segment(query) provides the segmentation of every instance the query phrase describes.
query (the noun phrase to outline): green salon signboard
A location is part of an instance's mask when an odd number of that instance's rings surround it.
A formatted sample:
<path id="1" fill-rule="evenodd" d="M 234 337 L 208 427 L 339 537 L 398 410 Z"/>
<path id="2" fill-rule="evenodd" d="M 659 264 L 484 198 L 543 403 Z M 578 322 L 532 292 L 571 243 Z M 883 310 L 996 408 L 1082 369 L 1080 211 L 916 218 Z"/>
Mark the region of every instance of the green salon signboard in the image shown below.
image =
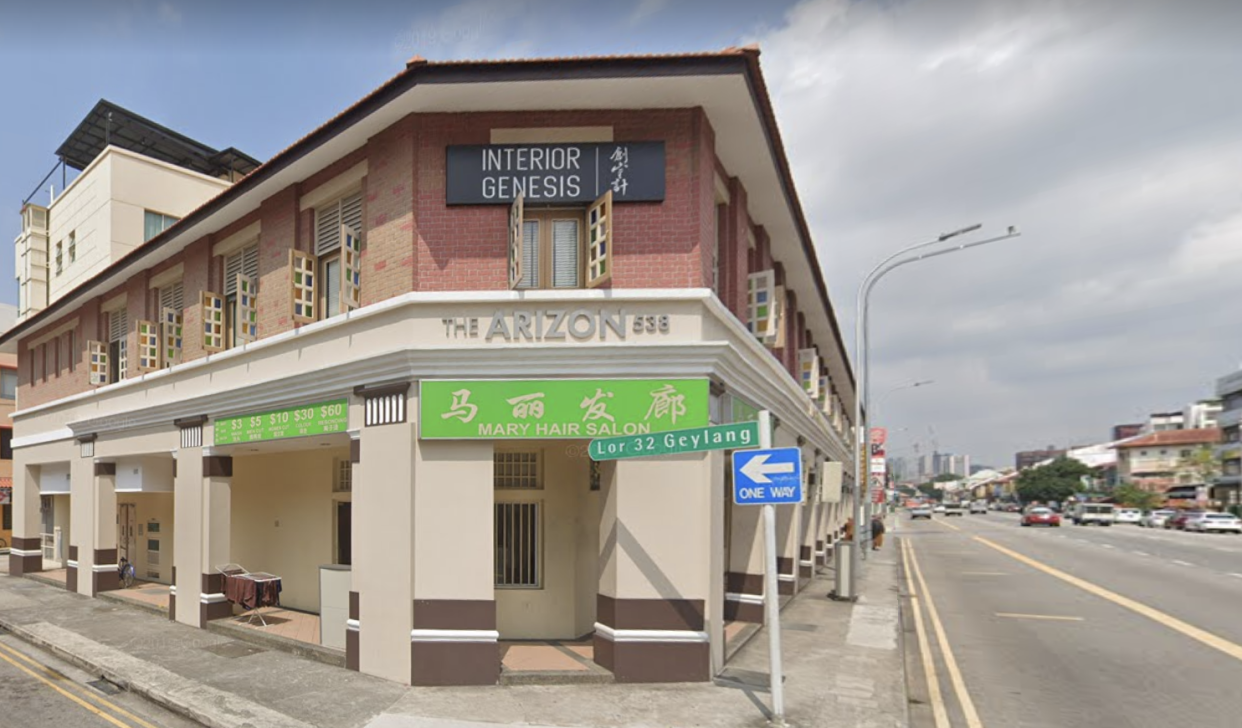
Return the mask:
<path id="1" fill-rule="evenodd" d="M 344 432 L 348 429 L 348 399 L 335 400 L 270 411 L 217 419 L 214 426 L 214 441 L 216 445 L 243 443 Z"/>
<path id="2" fill-rule="evenodd" d="M 420 437 L 426 439 L 578 439 L 642 434 L 706 426 L 709 421 L 709 384 L 707 379 L 616 379 L 612 380 L 423 380 L 420 386 Z"/>

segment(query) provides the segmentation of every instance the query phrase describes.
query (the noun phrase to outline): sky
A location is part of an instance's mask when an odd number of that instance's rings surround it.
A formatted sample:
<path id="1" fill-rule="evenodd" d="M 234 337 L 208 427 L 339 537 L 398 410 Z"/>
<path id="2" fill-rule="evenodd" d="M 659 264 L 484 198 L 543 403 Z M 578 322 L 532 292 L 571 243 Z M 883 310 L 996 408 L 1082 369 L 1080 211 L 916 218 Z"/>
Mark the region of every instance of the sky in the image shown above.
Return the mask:
<path id="1" fill-rule="evenodd" d="M 1226 0 L 1136 1 L 806 0 L 802 2 L 538 2 L 474 0 L 459 3 L 118 0 L 62 0 L 57 3 L 0 3 L 0 201 L 0 239 L 12 240 L 20 230 L 19 206 L 56 162 L 54 151 L 99 98 L 106 98 L 208 144 L 267 159 L 392 76 L 415 54 L 432 59 L 550 56 L 710 50 L 757 42 L 789 158 L 840 322 L 852 348 L 856 289 L 870 268 L 898 249 L 974 223 L 985 226 L 974 240 L 1016 224 L 1023 236 L 903 267 L 882 279 L 871 296 L 871 375 L 875 424 L 889 427 L 891 457 L 938 450 L 969 454 L 976 463 L 1012 464 L 1014 451 L 1105 441 L 1112 426 L 1213 395 L 1215 380 L 1242 366 L 1242 48 L 1242 4 Z M 0 302 L 16 302 L 12 254 L 0 255 Z"/>

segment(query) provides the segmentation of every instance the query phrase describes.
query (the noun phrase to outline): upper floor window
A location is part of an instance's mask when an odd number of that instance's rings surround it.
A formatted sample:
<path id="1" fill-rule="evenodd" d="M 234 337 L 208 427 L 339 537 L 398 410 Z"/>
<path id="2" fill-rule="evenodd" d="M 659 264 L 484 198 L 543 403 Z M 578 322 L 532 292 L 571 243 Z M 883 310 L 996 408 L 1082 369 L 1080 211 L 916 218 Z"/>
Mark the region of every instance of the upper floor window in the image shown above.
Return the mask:
<path id="1" fill-rule="evenodd" d="M 56 243 L 55 254 L 55 273 L 58 277 L 63 271 L 63 241 L 59 241 Z"/>
<path id="2" fill-rule="evenodd" d="M 580 288 L 600 286 L 610 279 L 612 270 L 612 200 L 610 191 L 584 209 L 529 209 L 524 206 L 524 199 L 519 195 L 510 210 L 509 281 L 511 288 L 524 289 Z"/>
<path id="3" fill-rule="evenodd" d="M 67 247 L 68 257 L 68 262 L 72 263 L 76 261 L 76 231 L 71 231 L 68 236 L 68 243 Z"/>
<path id="4" fill-rule="evenodd" d="M 13 460 L 12 443 L 13 431 L 11 427 L 0 428 L 0 460 Z"/>
<path id="5" fill-rule="evenodd" d="M 126 379 L 127 367 L 127 327 L 128 321 L 127 312 L 123 308 L 107 313 L 109 338 L 107 350 L 108 354 L 108 382 L 113 383 Z"/>
<path id="6" fill-rule="evenodd" d="M 342 248 L 342 229 L 347 228 L 358 234 L 362 228 L 362 193 L 359 191 L 317 208 L 315 212 L 315 251 L 319 281 L 317 296 L 321 314 L 318 318 L 328 318 L 342 312 L 341 300 L 342 290 L 342 253 L 349 254 Z"/>
<path id="7" fill-rule="evenodd" d="M 148 241 L 178 221 L 180 218 L 148 210 L 146 210 L 144 216 L 144 242 Z"/>
<path id="8" fill-rule="evenodd" d="M 18 376 L 16 369 L 0 369 L 0 399 L 14 400 L 16 396 Z"/>
<path id="9" fill-rule="evenodd" d="M 225 321 L 225 347 L 230 348 L 250 340 L 245 331 L 242 314 L 248 314 L 253 306 L 245 307 L 246 311 L 240 311 L 238 306 L 239 296 L 246 292 L 239 293 L 239 275 L 248 280 L 252 284 L 258 281 L 259 244 L 253 243 L 225 257 L 224 264 Z"/>

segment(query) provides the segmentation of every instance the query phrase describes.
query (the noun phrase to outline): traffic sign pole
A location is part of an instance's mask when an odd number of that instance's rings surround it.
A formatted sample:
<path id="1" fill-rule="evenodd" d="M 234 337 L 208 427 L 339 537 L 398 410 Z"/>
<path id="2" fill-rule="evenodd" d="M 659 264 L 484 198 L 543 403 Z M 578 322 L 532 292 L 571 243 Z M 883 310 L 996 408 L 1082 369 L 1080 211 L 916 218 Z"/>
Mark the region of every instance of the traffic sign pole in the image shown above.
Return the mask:
<path id="1" fill-rule="evenodd" d="M 776 522 L 774 505 L 769 503 L 762 506 L 764 526 L 765 568 L 765 623 L 769 637 L 770 679 L 770 690 L 772 698 L 772 724 L 779 726 L 784 726 L 783 689 L 783 680 L 779 607 L 779 596 L 776 542 Z M 772 445 L 771 412 L 764 410 L 759 413 L 759 449 L 770 449 Z"/>

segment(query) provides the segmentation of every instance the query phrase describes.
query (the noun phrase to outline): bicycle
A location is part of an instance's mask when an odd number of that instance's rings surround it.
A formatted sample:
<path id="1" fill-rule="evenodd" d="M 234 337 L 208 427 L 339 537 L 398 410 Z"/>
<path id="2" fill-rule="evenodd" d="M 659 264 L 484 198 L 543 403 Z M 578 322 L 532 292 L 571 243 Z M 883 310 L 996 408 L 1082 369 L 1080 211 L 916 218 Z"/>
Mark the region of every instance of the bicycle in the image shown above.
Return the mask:
<path id="1" fill-rule="evenodd" d="M 127 558 L 122 557 L 118 566 L 118 573 L 121 583 L 125 588 L 129 588 L 133 585 L 135 577 L 135 569 L 132 563 L 129 562 Z"/>

